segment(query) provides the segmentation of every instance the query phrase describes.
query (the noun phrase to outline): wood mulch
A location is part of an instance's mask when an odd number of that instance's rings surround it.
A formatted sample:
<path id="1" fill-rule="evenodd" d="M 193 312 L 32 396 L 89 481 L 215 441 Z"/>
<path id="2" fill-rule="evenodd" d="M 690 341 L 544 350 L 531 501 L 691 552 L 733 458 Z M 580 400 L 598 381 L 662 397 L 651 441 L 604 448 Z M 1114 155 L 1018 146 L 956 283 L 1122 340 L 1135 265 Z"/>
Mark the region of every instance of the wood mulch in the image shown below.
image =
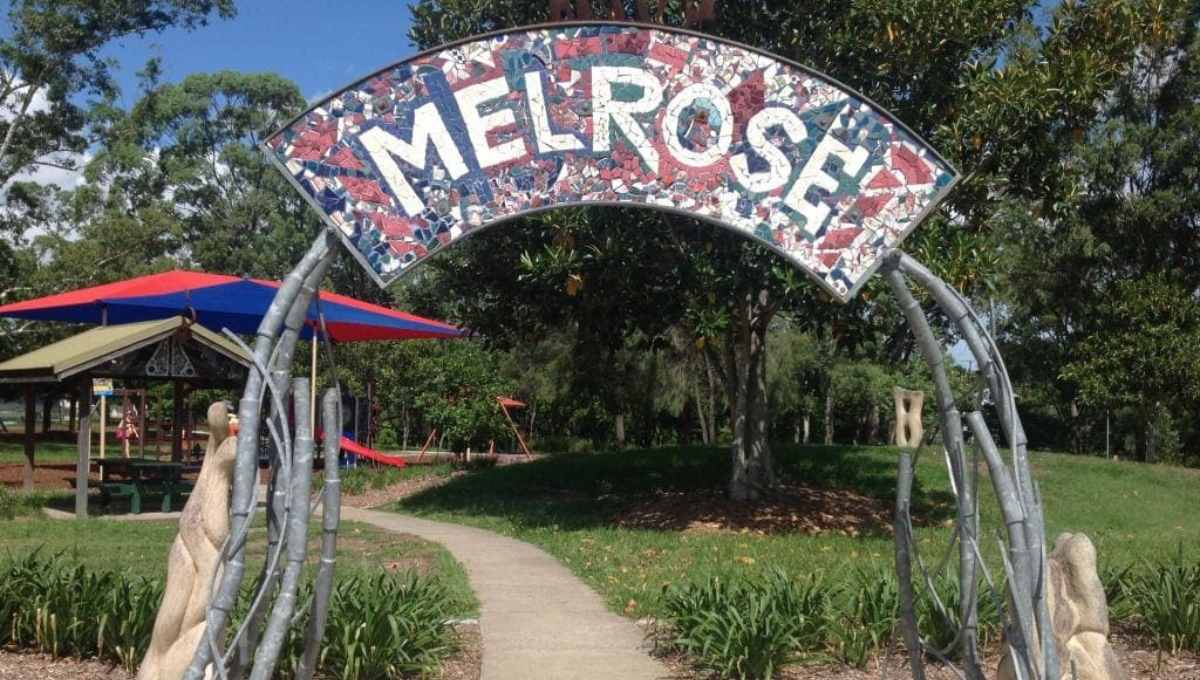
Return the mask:
<path id="1" fill-rule="evenodd" d="M 438 678 L 445 680 L 479 680 L 481 674 L 482 652 L 482 642 L 478 623 L 462 623 L 455 627 L 459 637 L 460 649 L 455 655 L 443 663 Z"/>
<path id="2" fill-rule="evenodd" d="M 691 532 L 714 532 L 725 531 L 767 534 L 796 533 L 815 534 L 836 533 L 852 536 L 868 534 L 891 535 L 893 510 L 887 502 L 848 490 L 822 488 L 800 484 L 783 484 L 767 498 L 752 504 L 730 500 L 719 490 L 656 493 L 653 497 L 636 502 L 616 515 L 613 520 L 616 525 L 628 528 Z"/>
<path id="3" fill-rule="evenodd" d="M 1156 651 L 1141 649 L 1131 649 L 1127 640 L 1115 637 L 1114 646 L 1121 664 L 1128 674 L 1128 680 L 1200 680 L 1200 655 L 1185 653 L 1178 655 L 1164 655 L 1160 658 Z M 910 677 L 907 657 L 896 654 L 889 657 L 874 660 L 864 669 L 850 668 L 842 665 L 820 664 L 792 665 L 776 674 L 775 680 L 900 680 Z M 672 680 L 710 680 L 711 676 L 697 670 L 679 655 L 667 655 L 660 658 L 670 671 Z M 930 663 L 925 666 L 928 680 L 958 680 L 959 676 L 949 669 L 937 663 Z M 987 658 L 985 668 L 996 669 L 999 658 L 994 654 Z M 990 671 L 989 677 L 995 677 Z"/>
<path id="4" fill-rule="evenodd" d="M 47 655 L 0 650 L 0 680 L 132 680 L 133 676 L 121 668 L 97 660 L 53 659 Z"/>
<path id="5" fill-rule="evenodd" d="M 1117 631 L 1112 637 L 1113 646 L 1122 665 L 1129 673 L 1130 680 L 1200 680 L 1200 654 L 1185 652 L 1176 655 L 1162 654 L 1152 649 L 1145 641 L 1141 641 L 1121 631 Z"/>
<path id="6" fill-rule="evenodd" d="M 34 485 L 36 489 L 58 491 L 68 491 L 74 488 L 76 468 L 75 464 L 65 463 L 61 464 L 37 464 L 34 468 Z M 1 464 L 0 469 L 0 486 L 6 486 L 12 488 L 20 488 L 23 483 L 23 464 Z M 94 472 L 89 476 L 93 479 L 99 479 Z"/>
<path id="7" fill-rule="evenodd" d="M 53 659 L 47 655 L 0 650 L 0 680 L 133 680 L 134 676 L 123 669 L 98 660 Z M 441 680 L 479 680 L 481 674 L 482 644 L 477 623 L 463 623 L 455 626 L 460 646 L 459 651 L 443 663 L 439 673 L 435 677 Z"/>

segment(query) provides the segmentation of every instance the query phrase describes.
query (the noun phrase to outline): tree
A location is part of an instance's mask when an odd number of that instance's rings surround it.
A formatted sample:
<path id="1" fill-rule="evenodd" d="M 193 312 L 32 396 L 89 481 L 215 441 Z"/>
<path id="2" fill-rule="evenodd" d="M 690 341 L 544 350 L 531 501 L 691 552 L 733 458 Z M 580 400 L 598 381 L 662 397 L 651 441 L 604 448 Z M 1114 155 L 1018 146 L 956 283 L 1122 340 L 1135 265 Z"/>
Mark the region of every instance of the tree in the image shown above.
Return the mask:
<path id="1" fill-rule="evenodd" d="M 497 396 L 517 395 L 518 381 L 509 375 L 510 359 L 507 353 L 490 348 L 477 339 L 358 343 L 339 347 L 337 353 L 338 371 L 345 389 L 354 394 L 366 395 L 368 382 L 373 386 L 373 400 L 381 406 L 379 417 L 381 447 L 419 444 L 421 435 L 435 429 L 453 451 L 464 451 L 469 447 L 477 451 L 486 450 L 491 440 L 505 441 L 510 431 L 496 401 Z"/>
<path id="2" fill-rule="evenodd" d="M 1171 418 L 1193 413 L 1200 400 L 1200 304 L 1196 298 L 1196 291 L 1171 280 L 1170 274 L 1159 273 L 1119 283 L 1101 310 L 1105 332 L 1095 334 L 1083 340 L 1076 349 L 1076 358 L 1063 368 L 1063 376 L 1079 386 L 1080 396 L 1085 403 L 1101 407 L 1127 407 L 1135 412 L 1140 432 L 1136 443 L 1139 460 L 1156 460 L 1156 442 L 1164 433 L 1158 424 L 1160 412 Z"/>
<path id="3" fill-rule="evenodd" d="M 425 421 L 439 432 L 452 451 L 462 452 L 471 447 L 478 451 L 487 449 L 490 442 L 505 437 L 508 430 L 495 397 L 513 394 L 515 386 L 513 380 L 503 377 L 498 355 L 490 352 L 477 341 L 444 341 L 436 353 L 425 347 L 413 365 L 413 373 L 404 378 L 415 386 L 412 403 L 423 415 Z"/>
<path id="4" fill-rule="evenodd" d="M 87 0 L 16 0 L 10 5 L 8 18 L 12 33 L 0 43 L 0 131 L 0 186 L 25 169 L 39 165 L 75 168 L 71 155 L 82 151 L 88 145 L 83 133 L 87 118 L 75 99 L 80 94 L 109 95 L 115 91 L 110 62 L 100 56 L 100 50 L 112 41 L 132 35 L 143 35 L 178 26 L 189 30 L 206 24 L 212 15 L 230 19 L 236 13 L 231 0 L 108 0 L 101 3 Z"/>
<path id="5" fill-rule="evenodd" d="M 1053 201 L 1061 192 L 1058 164 L 1075 128 L 1092 120 L 1099 96 L 1109 89 L 1153 24 L 1154 11 L 1128 0 L 1061 4 L 1045 31 L 1034 24 L 1029 12 L 1038 3 L 1001 0 L 830 2 L 796 4 L 788 2 L 720 3 L 718 19 L 708 30 L 784 55 L 827 72 L 877 100 L 954 159 L 971 179 L 961 187 L 951 209 L 932 220 L 972 236 L 985 232 L 998 198 L 1010 195 Z M 768 440 L 765 367 L 768 327 L 781 310 L 806 323 L 835 322 L 849 328 L 881 329 L 875 313 L 889 309 L 876 294 L 836 311 L 813 311 L 824 306 L 824 294 L 799 280 L 767 251 L 701 230 L 688 219 L 655 217 L 639 219 L 641 224 L 662 224 L 657 234 L 646 230 L 635 250 L 612 261 L 660 263 L 654 256 L 678 248 L 669 258 L 677 283 L 673 295 L 640 298 L 653 308 L 680 309 L 720 375 L 734 431 L 730 496 L 740 499 L 755 498 L 774 482 Z M 425 48 L 484 31 L 544 20 L 546 4 L 537 0 L 423 0 L 414 6 L 413 41 Z M 615 227 L 615 219 L 588 213 L 587 223 L 575 231 L 575 244 L 597 244 Z M 494 265 L 511 275 L 511 265 L 489 248 L 464 266 L 476 275 Z M 493 302 L 530 300 L 528 293 L 492 296 Z M 937 250 L 937 241 L 914 241 L 917 249 Z M 667 21 L 679 23 L 680 12 L 666 11 Z M 890 337 L 898 338 L 893 314 Z M 586 228 L 594 233 L 585 239 L 578 234 Z M 492 309 L 513 309 L 501 302 Z"/>
<path id="6" fill-rule="evenodd" d="M 235 14 L 232 0 L 108 0 L 99 3 L 86 0 L 16 0 L 8 5 L 9 34 L 0 41 L 0 194 L 6 203 L 0 214 L 0 304 L 45 293 L 47 281 L 60 290 L 65 280 L 48 274 L 44 255 L 59 243 L 84 240 L 69 233 L 68 204 L 83 205 L 54 186 L 19 180 L 22 174 L 44 167 L 76 172 L 89 143 L 88 130 L 92 113 L 80 99 L 88 95 L 111 101 L 117 91 L 110 72 L 115 64 L 99 55 L 104 46 L 123 37 L 158 32 L 175 26 L 190 30 L 204 25 L 214 16 L 227 19 Z M 0 320 L 0 355 L 13 355 L 53 338 L 56 331 L 28 322 Z M 51 235 L 33 247 L 24 236 L 35 226 Z M 90 266 L 76 271 L 95 277 L 95 259 Z"/>
<path id="7" fill-rule="evenodd" d="M 257 147 L 260 140 L 305 106 L 297 85 L 275 74 L 253 74 L 225 71 L 208 74 L 192 74 L 179 83 L 152 87 L 134 107 L 130 115 L 137 141 L 146 154 L 154 156 L 154 165 L 182 223 L 193 261 L 207 270 L 278 278 L 296 262 L 320 227 L 318 219 Z"/>
<path id="8" fill-rule="evenodd" d="M 792 431 L 794 443 L 809 444 L 812 415 L 818 411 L 822 387 L 828 380 L 827 374 L 830 358 L 823 355 L 821 342 L 814 334 L 800 331 L 790 327 L 772 329 L 770 341 L 773 349 L 768 359 L 767 373 L 768 379 L 768 395 L 772 419 L 777 425 L 775 430 Z"/>
<path id="9" fill-rule="evenodd" d="M 1184 358 L 1170 352 L 1170 346 L 1190 341 L 1186 319 L 1200 289 L 1200 196 L 1194 189 L 1200 168 L 1195 149 L 1200 147 L 1200 44 L 1197 39 L 1200 7 L 1165 6 L 1152 31 L 1145 35 L 1132 70 L 1114 84 L 1105 99 L 1102 114 L 1080 137 L 1064 164 L 1059 182 L 1068 188 L 1057 202 L 1032 205 L 1018 201 L 1005 213 L 1005 226 L 1013 233 L 1009 298 L 1010 318 L 1008 334 L 1017 378 L 1054 394 L 1061 419 L 1067 423 L 1073 448 L 1079 452 L 1096 445 L 1090 434 L 1109 409 L 1139 399 L 1141 407 L 1133 409 L 1139 457 L 1152 449 L 1154 403 L 1171 404 L 1173 413 L 1188 402 L 1186 381 L 1168 380 L 1162 371 L 1186 371 L 1187 363 L 1167 365 Z M 1144 334 L 1129 324 L 1146 323 Z M 1145 360 L 1163 363 L 1158 367 L 1146 365 Z M 1168 301 L 1177 308 L 1158 307 Z"/>

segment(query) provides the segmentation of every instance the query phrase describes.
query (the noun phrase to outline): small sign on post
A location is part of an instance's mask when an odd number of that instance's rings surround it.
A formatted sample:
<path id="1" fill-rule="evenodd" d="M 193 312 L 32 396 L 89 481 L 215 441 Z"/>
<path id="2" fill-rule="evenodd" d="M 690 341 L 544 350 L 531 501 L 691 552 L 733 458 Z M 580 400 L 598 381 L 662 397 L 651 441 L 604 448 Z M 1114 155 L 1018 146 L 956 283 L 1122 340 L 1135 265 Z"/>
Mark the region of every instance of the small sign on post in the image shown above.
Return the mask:
<path id="1" fill-rule="evenodd" d="M 99 457 L 103 460 L 106 456 L 107 410 L 107 397 L 111 397 L 114 393 L 113 380 L 110 378 L 93 378 L 92 383 L 92 388 L 93 398 L 99 398 L 100 421 L 99 442 Z M 101 480 L 104 481 L 103 468 L 101 468 Z"/>
<path id="2" fill-rule="evenodd" d="M 113 396 L 114 392 L 113 379 L 109 378 L 93 378 L 92 383 L 92 390 L 93 398 Z"/>

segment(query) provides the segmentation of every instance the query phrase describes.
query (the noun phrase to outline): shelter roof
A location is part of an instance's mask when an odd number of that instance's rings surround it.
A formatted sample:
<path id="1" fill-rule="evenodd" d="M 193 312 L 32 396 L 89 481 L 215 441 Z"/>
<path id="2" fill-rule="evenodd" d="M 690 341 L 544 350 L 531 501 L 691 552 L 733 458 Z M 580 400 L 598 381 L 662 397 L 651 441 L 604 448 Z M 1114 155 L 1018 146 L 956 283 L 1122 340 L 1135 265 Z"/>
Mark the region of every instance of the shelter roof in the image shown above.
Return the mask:
<path id="1" fill-rule="evenodd" d="M 252 360 L 235 342 L 179 316 L 158 320 L 93 328 L 4 362 L 0 364 L 0 382 L 56 382 L 84 372 L 100 376 L 154 378 L 180 378 L 221 381 L 237 378 L 230 369 L 242 370 L 251 366 Z"/>

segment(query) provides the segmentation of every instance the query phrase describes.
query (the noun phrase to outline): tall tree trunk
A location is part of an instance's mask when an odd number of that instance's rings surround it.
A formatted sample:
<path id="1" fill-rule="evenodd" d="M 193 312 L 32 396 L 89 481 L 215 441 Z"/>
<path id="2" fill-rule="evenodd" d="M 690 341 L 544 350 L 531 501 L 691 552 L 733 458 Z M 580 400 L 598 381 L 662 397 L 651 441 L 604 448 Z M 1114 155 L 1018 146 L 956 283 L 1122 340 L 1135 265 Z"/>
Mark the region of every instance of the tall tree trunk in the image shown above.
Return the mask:
<path id="1" fill-rule="evenodd" d="M 1070 446 L 1073 453 L 1078 454 L 1082 454 L 1086 446 L 1087 433 L 1085 429 L 1085 424 L 1081 416 L 1078 399 L 1071 399 L 1069 406 L 1069 430 L 1071 442 Z"/>
<path id="2" fill-rule="evenodd" d="M 402 408 L 403 428 L 402 444 L 401 451 L 408 451 L 408 446 L 410 427 L 410 416 L 408 407 L 405 404 Z"/>
<path id="3" fill-rule="evenodd" d="M 880 409 L 878 403 L 873 402 L 869 409 L 867 423 L 866 444 L 873 444 L 878 442 L 880 426 Z"/>
<path id="4" fill-rule="evenodd" d="M 716 425 L 717 421 L 716 408 L 718 384 L 717 370 L 711 357 L 707 351 L 704 355 L 707 384 L 707 394 L 708 402 L 706 412 L 708 420 L 707 426 L 708 432 L 708 444 L 712 445 L 716 445 Z"/>
<path id="5" fill-rule="evenodd" d="M 1157 402 L 1147 410 L 1146 421 L 1144 428 L 1145 437 L 1143 461 L 1151 463 L 1158 462 L 1160 455 L 1160 447 L 1161 433 L 1159 427 L 1160 417 L 1159 410 L 1159 404 Z"/>
<path id="6" fill-rule="evenodd" d="M 802 417 L 803 436 L 802 440 L 802 444 L 807 445 L 810 443 L 811 426 L 811 418 L 809 413 L 805 412 Z"/>
<path id="7" fill-rule="evenodd" d="M 801 440 L 801 422 L 798 418 L 794 424 L 793 443 L 796 444 L 800 444 Z"/>
<path id="8" fill-rule="evenodd" d="M 617 446 L 622 449 L 625 448 L 626 439 L 625 426 L 625 420 L 624 413 L 617 413 L 614 419 L 615 436 Z"/>
<path id="9" fill-rule="evenodd" d="M 702 442 L 705 446 L 712 444 L 712 437 L 710 436 L 709 421 L 704 408 L 704 400 L 701 393 L 699 381 L 693 384 L 694 390 L 694 397 L 696 408 L 697 417 L 700 426 Z"/>
<path id="10" fill-rule="evenodd" d="M 767 291 L 762 290 L 755 293 L 747 293 L 739 299 L 731 329 L 731 336 L 726 348 L 726 371 L 733 426 L 733 442 L 731 451 L 732 467 L 728 496 L 734 500 L 752 500 L 758 498 L 775 483 L 774 467 L 768 439 L 768 413 L 765 366 L 767 330 L 773 310 L 768 304 Z"/>
<path id="11" fill-rule="evenodd" d="M 833 444 L 833 412 L 834 408 L 832 387 L 827 387 L 825 398 L 824 411 L 824 444 L 828 446 Z"/>

